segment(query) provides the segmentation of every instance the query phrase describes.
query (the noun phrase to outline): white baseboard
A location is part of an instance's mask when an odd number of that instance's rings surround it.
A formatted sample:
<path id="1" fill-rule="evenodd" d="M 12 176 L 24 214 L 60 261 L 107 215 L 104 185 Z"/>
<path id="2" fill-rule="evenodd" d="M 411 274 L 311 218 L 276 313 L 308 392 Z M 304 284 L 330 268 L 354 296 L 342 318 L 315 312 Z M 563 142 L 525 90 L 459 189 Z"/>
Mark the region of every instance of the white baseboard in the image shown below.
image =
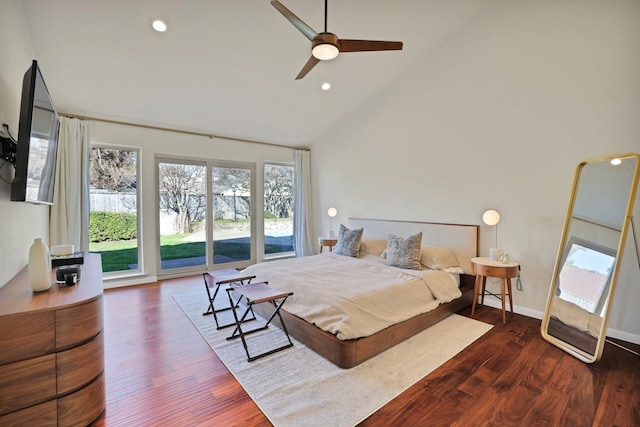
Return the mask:
<path id="1" fill-rule="evenodd" d="M 640 335 L 630 333 L 609 328 L 607 330 L 607 336 L 613 338 L 619 339 L 627 342 L 640 345 Z"/>
<path id="2" fill-rule="evenodd" d="M 154 276 L 140 275 L 142 276 L 116 277 L 105 277 L 103 280 L 103 288 L 106 289 L 117 288 L 144 284 L 156 282 L 158 277 Z"/>
<path id="3" fill-rule="evenodd" d="M 640 335 L 614 329 L 608 327 L 607 332 L 607 336 L 613 338 L 640 345 Z M 543 312 L 520 306 L 514 305 L 514 313 L 541 320 L 543 316 Z M 485 297 L 484 305 L 499 309 L 501 309 L 501 301 L 494 299 Z"/>
<path id="4" fill-rule="evenodd" d="M 514 304 L 513 312 L 518 314 L 537 319 L 541 320 L 543 313 L 539 311 L 524 307 L 519 306 Z M 484 305 L 495 308 L 500 309 L 502 308 L 500 301 L 486 296 L 484 301 Z"/>

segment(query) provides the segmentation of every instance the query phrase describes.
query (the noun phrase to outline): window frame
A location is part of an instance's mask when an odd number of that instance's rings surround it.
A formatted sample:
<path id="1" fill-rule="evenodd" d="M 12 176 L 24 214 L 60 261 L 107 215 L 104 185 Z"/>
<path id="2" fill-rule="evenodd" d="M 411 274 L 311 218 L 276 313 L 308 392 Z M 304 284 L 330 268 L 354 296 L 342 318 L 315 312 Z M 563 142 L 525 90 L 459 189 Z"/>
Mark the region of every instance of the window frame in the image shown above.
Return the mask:
<path id="1" fill-rule="evenodd" d="M 96 142 L 90 142 L 90 150 L 99 149 L 104 149 L 128 151 L 132 151 L 136 152 L 136 203 L 137 251 L 138 269 L 121 270 L 108 272 L 103 272 L 103 276 L 104 280 L 134 277 L 145 274 L 144 257 L 144 248 L 143 225 L 144 211 L 142 201 L 142 193 L 141 188 L 143 188 L 142 167 L 142 155 L 143 149 L 138 146 L 132 146 L 121 144 L 116 144 Z M 87 172 L 86 180 L 90 182 L 89 172 Z M 91 204 L 89 200 L 89 214 L 91 211 Z M 88 182 L 89 192 L 91 192 L 90 184 Z M 90 223 L 86 225 L 90 229 Z M 91 163 L 88 168 L 91 169 Z"/>

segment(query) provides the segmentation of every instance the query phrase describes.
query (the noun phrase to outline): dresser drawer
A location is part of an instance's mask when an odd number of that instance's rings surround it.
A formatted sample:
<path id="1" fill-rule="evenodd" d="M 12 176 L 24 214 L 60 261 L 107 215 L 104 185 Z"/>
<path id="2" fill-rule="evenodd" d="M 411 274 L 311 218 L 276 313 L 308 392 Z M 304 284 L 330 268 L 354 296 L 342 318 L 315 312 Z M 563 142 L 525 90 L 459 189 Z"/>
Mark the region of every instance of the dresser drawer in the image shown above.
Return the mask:
<path id="1" fill-rule="evenodd" d="M 56 341 L 56 349 L 62 349 L 67 348 L 96 336 L 102 330 L 103 324 L 103 303 L 102 296 L 101 296 L 87 303 L 56 311 L 55 319 Z"/>
<path id="2" fill-rule="evenodd" d="M 57 404 L 55 400 L 52 400 L 44 403 L 2 416 L 0 416 L 0 426 L 23 427 L 31 427 L 35 426 L 42 427 L 57 427 Z"/>
<path id="3" fill-rule="evenodd" d="M 55 397 L 56 393 L 56 377 L 55 354 L 51 354 L 43 356 L 0 366 L 0 414 L 5 414 L 20 409 L 24 408 L 38 402 Z"/>
<path id="4" fill-rule="evenodd" d="M 104 334 L 101 332 L 92 340 L 81 346 L 61 352 L 57 354 L 57 391 L 58 395 L 64 394 L 79 388 L 87 384 L 101 374 L 104 368 Z"/>
<path id="5" fill-rule="evenodd" d="M 16 314 L 0 316 L 0 365 L 43 355 L 54 351 L 55 347 L 54 318 L 54 311 L 43 312 L 27 314 Z"/>
<path id="6" fill-rule="evenodd" d="M 62 427 L 71 426 L 86 426 L 98 417 L 105 410 L 105 391 L 104 372 L 87 386 L 71 394 L 59 399 L 57 408 L 58 416 L 58 426 Z"/>

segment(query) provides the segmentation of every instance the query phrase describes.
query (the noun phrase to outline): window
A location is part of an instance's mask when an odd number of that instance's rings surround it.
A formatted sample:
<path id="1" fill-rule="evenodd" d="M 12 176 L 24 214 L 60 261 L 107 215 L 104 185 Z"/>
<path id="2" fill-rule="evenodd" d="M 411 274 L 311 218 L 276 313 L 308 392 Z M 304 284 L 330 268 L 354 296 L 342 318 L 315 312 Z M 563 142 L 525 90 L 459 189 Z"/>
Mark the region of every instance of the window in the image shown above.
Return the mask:
<path id="1" fill-rule="evenodd" d="M 293 235 L 294 173 L 294 169 L 292 165 L 283 164 L 265 163 L 264 169 L 264 254 L 269 255 L 289 253 L 293 252 Z"/>
<path id="2" fill-rule="evenodd" d="M 101 253 L 103 273 L 140 270 L 139 262 L 140 254 L 138 240 L 139 221 L 138 202 L 139 149 L 94 145 L 91 150 L 90 159 L 90 202 L 89 247 L 90 252 Z"/>

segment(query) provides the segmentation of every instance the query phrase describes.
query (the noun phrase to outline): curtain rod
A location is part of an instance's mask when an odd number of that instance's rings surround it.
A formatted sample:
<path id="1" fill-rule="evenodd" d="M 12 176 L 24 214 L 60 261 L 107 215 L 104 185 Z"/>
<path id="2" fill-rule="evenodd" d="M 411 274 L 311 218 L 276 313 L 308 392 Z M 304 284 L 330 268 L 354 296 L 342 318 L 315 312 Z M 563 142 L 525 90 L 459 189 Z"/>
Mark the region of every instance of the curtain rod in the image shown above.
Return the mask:
<path id="1" fill-rule="evenodd" d="M 232 137 L 193 131 L 189 131 L 165 127 L 139 124 L 135 123 L 114 120 L 91 117 L 61 112 L 59 116 L 84 120 L 93 121 L 130 126 L 138 127 L 155 130 L 185 134 L 189 135 L 206 137 L 210 139 L 216 138 L 234 141 L 251 143 L 282 148 L 295 149 L 306 151 L 310 151 L 310 149 L 305 147 L 293 147 L 281 144 L 272 143 L 248 139 Z"/>

